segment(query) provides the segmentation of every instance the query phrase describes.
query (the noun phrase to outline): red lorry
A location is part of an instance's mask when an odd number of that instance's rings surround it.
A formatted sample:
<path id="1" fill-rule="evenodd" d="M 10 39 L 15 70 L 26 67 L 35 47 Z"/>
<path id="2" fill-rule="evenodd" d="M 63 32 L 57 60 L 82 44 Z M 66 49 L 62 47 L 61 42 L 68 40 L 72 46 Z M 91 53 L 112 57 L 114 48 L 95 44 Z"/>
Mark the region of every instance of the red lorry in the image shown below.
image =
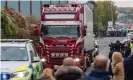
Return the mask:
<path id="1" fill-rule="evenodd" d="M 39 35 L 38 33 L 39 30 L 40 35 L 40 42 L 44 44 L 39 44 L 38 49 L 42 49 L 44 51 L 40 52 L 40 55 L 42 59 L 44 67 L 46 67 L 46 65 L 48 65 L 54 68 L 54 66 L 63 64 L 62 63 L 62 60 L 66 57 L 73 57 L 76 63 L 76 65 L 84 69 L 87 68 L 89 62 L 92 63 L 88 60 L 93 56 L 89 56 L 90 53 L 91 55 L 94 51 L 94 44 L 95 44 L 93 32 L 93 12 L 87 4 L 65 4 L 61 5 L 61 4 L 52 5 L 48 4 L 44 4 L 42 7 L 41 24 L 40 28 L 38 31 L 37 27 L 34 28 L 35 35 Z"/>

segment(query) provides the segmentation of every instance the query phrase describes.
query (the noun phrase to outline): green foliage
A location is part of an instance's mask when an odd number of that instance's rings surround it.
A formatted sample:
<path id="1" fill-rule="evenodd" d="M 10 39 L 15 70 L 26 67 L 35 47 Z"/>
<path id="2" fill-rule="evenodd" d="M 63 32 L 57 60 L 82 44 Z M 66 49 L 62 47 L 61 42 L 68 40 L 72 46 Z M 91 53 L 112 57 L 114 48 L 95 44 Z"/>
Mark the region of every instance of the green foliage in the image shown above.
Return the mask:
<path id="1" fill-rule="evenodd" d="M 113 17 L 113 22 L 115 22 L 117 18 L 116 7 L 117 6 L 115 6 L 113 1 L 97 1 L 96 4 L 97 6 L 94 11 L 94 32 L 96 32 L 100 30 L 105 31 L 107 30 L 108 21 L 112 21 L 112 15 Z"/>
<path id="2" fill-rule="evenodd" d="M 8 13 L 7 15 L 5 10 L 1 10 L 1 30 L 2 36 L 0 37 L 5 38 L 9 38 L 17 36 L 17 32 L 18 34 L 17 29 L 18 29 L 14 23 L 12 21 L 10 17 L 8 17 Z"/>
<path id="3" fill-rule="evenodd" d="M 29 24 L 39 24 L 41 20 L 40 21 L 40 17 L 30 16 L 26 17 L 25 17 Z"/>
<path id="4" fill-rule="evenodd" d="M 35 24 L 40 23 L 40 18 L 32 17 L 34 16 L 25 17 L 21 15 L 21 13 L 13 11 L 15 10 L 11 8 L 6 8 L 5 10 L 5 8 L 1 10 L 1 36 L 2 40 L 4 38 L 8 38 L 6 39 L 11 38 L 31 38 L 33 31 L 33 26 L 31 26 L 34 22 Z"/>

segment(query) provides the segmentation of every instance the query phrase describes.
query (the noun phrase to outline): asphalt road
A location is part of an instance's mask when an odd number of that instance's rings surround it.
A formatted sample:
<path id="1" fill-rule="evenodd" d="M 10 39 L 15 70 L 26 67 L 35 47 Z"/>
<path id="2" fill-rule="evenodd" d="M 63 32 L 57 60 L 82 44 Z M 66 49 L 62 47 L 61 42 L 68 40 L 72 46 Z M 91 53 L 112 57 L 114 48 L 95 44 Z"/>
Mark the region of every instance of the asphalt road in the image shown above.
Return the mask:
<path id="1" fill-rule="evenodd" d="M 121 41 L 125 39 L 125 37 L 107 37 L 103 38 L 97 38 L 99 46 L 99 54 L 105 55 L 107 58 L 109 54 L 109 49 L 108 45 L 112 42 L 116 42 L 117 40 Z M 93 66 L 90 66 L 85 73 L 86 75 L 90 73 L 93 68 L 91 67 Z"/>
<path id="2" fill-rule="evenodd" d="M 109 49 L 108 45 L 112 42 L 116 42 L 117 40 L 122 41 L 126 38 L 124 37 L 108 37 L 104 38 L 98 39 L 99 40 L 98 44 L 99 42 L 99 50 L 100 54 L 107 56 L 108 56 L 109 50 Z"/>

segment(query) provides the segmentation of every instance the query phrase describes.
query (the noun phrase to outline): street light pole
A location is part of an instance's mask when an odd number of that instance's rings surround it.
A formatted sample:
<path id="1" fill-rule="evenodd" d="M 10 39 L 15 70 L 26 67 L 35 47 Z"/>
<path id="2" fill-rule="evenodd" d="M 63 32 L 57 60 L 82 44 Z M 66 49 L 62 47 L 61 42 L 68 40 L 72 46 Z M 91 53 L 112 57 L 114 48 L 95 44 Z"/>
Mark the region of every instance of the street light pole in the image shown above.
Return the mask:
<path id="1" fill-rule="evenodd" d="M 113 13 L 112 2 L 111 5 L 111 9 L 110 7 L 111 11 L 112 22 L 112 24 L 114 20 L 113 17 Z"/>

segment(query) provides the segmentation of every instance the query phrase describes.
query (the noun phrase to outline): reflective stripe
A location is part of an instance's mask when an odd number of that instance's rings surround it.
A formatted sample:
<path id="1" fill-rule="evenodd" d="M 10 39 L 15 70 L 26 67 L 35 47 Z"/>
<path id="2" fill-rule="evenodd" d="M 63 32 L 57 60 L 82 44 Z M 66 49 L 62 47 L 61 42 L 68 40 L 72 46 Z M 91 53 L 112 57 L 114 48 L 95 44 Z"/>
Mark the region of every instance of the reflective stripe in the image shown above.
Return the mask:
<path id="1" fill-rule="evenodd" d="M 29 67 L 32 71 L 33 73 L 34 71 L 32 64 L 30 64 Z"/>
<path id="2" fill-rule="evenodd" d="M 34 70 L 34 74 L 33 74 L 37 80 L 38 79 L 40 78 L 39 69 L 39 63 L 33 63 L 32 65 Z"/>
<path id="3" fill-rule="evenodd" d="M 37 73 L 36 75 L 37 79 L 40 79 L 40 76 L 42 71 L 41 67 L 41 63 L 36 63 L 36 67 Z"/>
<path id="4" fill-rule="evenodd" d="M 32 66 L 34 70 L 33 74 L 36 74 L 37 72 L 36 68 L 36 64 L 34 63 L 32 63 Z"/>
<path id="5" fill-rule="evenodd" d="M 133 46 L 133 43 L 130 43 L 130 47 L 132 50 Z"/>
<path id="6" fill-rule="evenodd" d="M 28 67 L 29 63 L 27 63 L 21 66 L 16 69 L 15 68 L 15 72 L 23 70 L 27 67 Z"/>
<path id="7" fill-rule="evenodd" d="M 42 75 L 42 69 L 43 71 L 42 66 L 42 64 L 40 62 L 38 66 L 39 70 L 38 77 L 40 78 L 41 73 Z"/>
<path id="8" fill-rule="evenodd" d="M 41 64 L 39 63 L 31 63 L 33 64 L 29 63 L 27 63 L 25 64 L 20 67 L 16 69 L 15 70 L 14 72 L 25 70 L 28 70 L 26 71 L 30 72 L 31 76 L 33 73 L 33 75 L 35 79 L 39 79 L 40 77 L 40 75 L 42 71 Z"/>

